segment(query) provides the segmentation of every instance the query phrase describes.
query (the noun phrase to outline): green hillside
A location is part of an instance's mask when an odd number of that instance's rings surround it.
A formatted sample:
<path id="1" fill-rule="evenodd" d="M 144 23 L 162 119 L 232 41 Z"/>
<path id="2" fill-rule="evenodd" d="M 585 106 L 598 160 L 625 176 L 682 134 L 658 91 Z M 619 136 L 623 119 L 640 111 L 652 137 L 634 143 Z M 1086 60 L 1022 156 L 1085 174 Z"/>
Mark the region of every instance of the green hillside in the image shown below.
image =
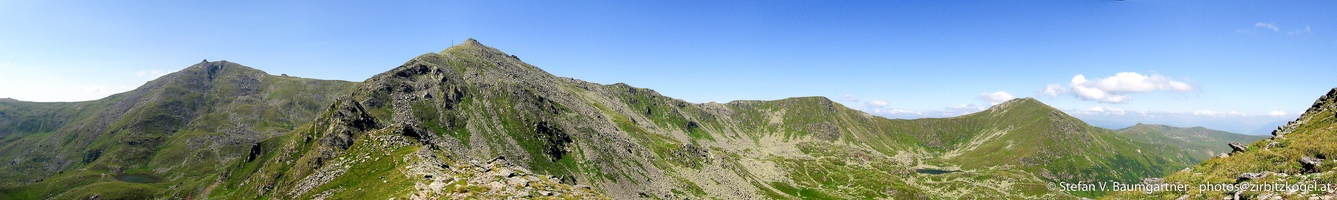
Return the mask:
<path id="1" fill-rule="evenodd" d="M 1130 183 L 1168 174 L 1193 164 L 1193 153 L 1211 151 L 1217 147 L 1166 144 L 1175 137 L 1144 137 L 1093 127 L 1033 98 L 1014 99 L 980 112 L 952 118 L 894 120 L 870 115 L 821 97 L 800 97 L 766 101 L 736 101 L 725 103 L 691 103 L 620 83 L 607 85 L 554 76 L 513 56 L 471 39 L 440 52 L 423 54 L 360 83 L 315 80 L 272 75 L 228 62 L 201 63 L 149 83 L 136 90 L 95 101 L 68 103 L 40 103 L 0 100 L 0 159 L 11 161 L 0 174 L 0 198 L 150 198 L 277 199 L 462 198 L 541 197 L 581 199 L 595 198 L 842 199 L 895 198 L 957 199 L 962 198 L 1064 199 L 1101 196 L 1103 192 L 1067 193 L 1055 188 L 1052 183 L 1110 181 Z M 1208 138 L 1234 141 L 1223 135 L 1206 134 Z"/>
<path id="2" fill-rule="evenodd" d="M 1139 124 L 1115 131 L 1135 141 L 1152 145 L 1152 148 L 1162 149 L 1176 147 L 1185 151 L 1188 156 L 1174 158 L 1189 163 L 1198 163 L 1217 156 L 1222 153 L 1229 153 L 1232 149 L 1225 144 L 1232 142 L 1249 143 L 1268 138 L 1264 136 L 1252 135 L 1246 135 L 1198 127 L 1185 128 L 1163 125 Z"/>
<path id="3" fill-rule="evenodd" d="M 248 67 L 224 61 L 198 63 L 181 71 L 165 75 L 134 90 L 93 101 L 66 103 L 44 103 L 0 100 L 0 156 L 7 165 L 0 165 L 0 189 L 6 196 L 17 199 L 58 198 L 83 198 L 92 194 L 102 194 L 106 197 L 188 196 L 189 191 L 174 188 L 204 187 L 213 183 L 214 178 L 227 173 L 226 164 L 247 158 L 248 152 L 259 141 L 281 135 L 309 122 L 338 96 L 347 93 L 353 83 L 270 75 Z M 158 183 L 136 184 L 116 180 L 127 175 Z"/>

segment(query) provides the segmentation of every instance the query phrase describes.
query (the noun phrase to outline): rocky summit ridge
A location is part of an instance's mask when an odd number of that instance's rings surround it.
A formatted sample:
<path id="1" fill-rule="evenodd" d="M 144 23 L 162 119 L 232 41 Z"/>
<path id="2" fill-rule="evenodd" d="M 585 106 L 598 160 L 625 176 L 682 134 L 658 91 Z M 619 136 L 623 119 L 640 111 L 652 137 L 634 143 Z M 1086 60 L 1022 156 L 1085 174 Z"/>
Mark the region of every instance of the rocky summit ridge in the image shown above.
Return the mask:
<path id="1" fill-rule="evenodd" d="M 11 161 L 11 173 L 0 172 L 0 180 L 13 180 L 0 188 L 0 198 L 92 198 L 339 199 L 398 198 L 423 199 L 456 198 L 663 198 L 782 199 L 805 198 L 985 198 L 1040 199 L 1095 197 L 1104 193 L 1068 193 L 1046 185 L 1060 181 L 1114 180 L 1128 182 L 1164 175 L 1194 163 L 1180 158 L 1187 146 L 1151 146 L 1105 129 L 1093 127 L 1031 97 L 1011 100 L 977 113 L 950 118 L 895 120 L 869 115 L 823 97 L 800 97 L 766 101 L 746 100 L 723 103 L 691 103 L 623 83 L 601 84 L 554 76 L 509 54 L 470 39 L 439 52 L 423 54 L 359 83 L 333 82 L 272 75 L 225 61 L 201 63 L 153 81 L 134 91 L 95 101 L 71 103 L 0 102 L 0 130 L 12 131 L 0 136 L 0 158 Z M 34 154 L 21 150 L 69 148 L 62 153 Z M 158 178 L 154 181 L 121 178 L 128 177 Z M 26 176 L 14 172 L 45 172 Z"/>

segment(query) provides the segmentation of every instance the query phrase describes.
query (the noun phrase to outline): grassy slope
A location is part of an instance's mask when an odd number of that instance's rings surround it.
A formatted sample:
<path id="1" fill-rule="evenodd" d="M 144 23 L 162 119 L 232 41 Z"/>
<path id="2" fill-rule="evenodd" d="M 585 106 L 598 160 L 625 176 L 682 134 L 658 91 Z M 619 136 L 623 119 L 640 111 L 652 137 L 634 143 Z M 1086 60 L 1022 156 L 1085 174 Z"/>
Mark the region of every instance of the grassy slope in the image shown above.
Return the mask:
<path id="1" fill-rule="evenodd" d="M 1117 130 L 1116 132 L 1138 142 L 1150 144 L 1154 149 L 1165 151 L 1165 149 L 1173 146 L 1185 151 L 1188 156 L 1174 158 L 1189 163 L 1198 163 L 1216 156 L 1216 154 L 1230 152 L 1230 148 L 1224 144 L 1231 142 L 1250 143 L 1267 138 L 1265 136 L 1251 135 L 1246 135 L 1198 127 L 1185 128 L 1162 125 L 1139 124 L 1126 128 Z"/>
<path id="2" fill-rule="evenodd" d="M 320 110 L 335 94 L 344 92 L 353 84 L 342 81 L 329 81 L 270 75 L 248 67 L 222 61 L 198 64 L 179 72 L 166 75 L 135 90 L 94 101 L 66 103 L 48 103 L 0 101 L 0 112 L 13 113 L 0 118 L 0 125 L 10 120 L 21 122 L 19 126 L 0 126 L 10 130 L 0 142 L 0 157 L 23 164 L 6 166 L 6 172 L 18 172 L 23 174 L 4 174 L 3 196 L 18 198 L 79 197 L 97 194 L 107 197 L 122 195 L 187 196 L 206 187 L 223 172 L 223 167 L 245 157 L 250 145 L 262 139 L 276 136 L 310 120 L 310 113 Z M 107 175 L 124 174 L 149 174 L 165 178 L 164 182 L 149 184 L 131 183 L 116 181 Z"/>
<path id="3" fill-rule="evenodd" d="M 985 111 L 960 117 L 964 120 L 979 121 L 981 125 L 974 129 L 976 139 L 947 154 L 940 159 L 961 165 L 964 169 L 997 168 L 1018 168 L 1052 182 L 1095 182 L 1100 181 L 1137 182 L 1144 178 L 1162 176 L 1190 164 L 1172 159 L 1181 148 L 1148 149 L 1146 144 L 1116 134 L 1108 130 L 1091 126 L 1058 110 L 1032 99 L 1018 99 L 998 105 Z M 1076 195 L 1090 197 L 1102 195 L 1104 193 L 1076 193 Z"/>
<path id="4" fill-rule="evenodd" d="M 1190 185 L 1191 191 L 1163 191 L 1150 193 L 1134 192 L 1122 192 L 1111 198 L 1154 198 L 1169 199 L 1187 195 L 1194 198 L 1218 199 L 1229 196 L 1234 196 L 1233 192 L 1214 190 L 1199 190 L 1198 185 L 1207 184 L 1235 184 L 1239 182 L 1246 182 L 1254 184 L 1282 183 L 1289 184 L 1301 183 L 1324 184 L 1337 184 L 1337 174 L 1332 169 L 1333 163 L 1330 159 L 1337 155 L 1337 123 L 1337 87 L 1318 100 L 1307 112 L 1287 126 L 1295 125 L 1293 130 L 1278 130 L 1284 136 L 1248 143 L 1248 150 L 1222 158 L 1212 158 L 1189 169 L 1167 176 L 1165 181 L 1169 183 L 1186 184 Z M 1306 171 L 1299 161 L 1302 157 L 1319 158 L 1323 164 L 1317 171 Z M 1270 173 L 1261 180 L 1239 181 L 1238 177 L 1244 173 L 1261 173 Z M 1311 194 L 1304 193 L 1284 194 L 1285 198 L 1303 199 L 1315 194 L 1322 194 L 1321 190 Z M 1244 192 L 1243 196 L 1252 198 L 1260 192 Z M 1278 143 L 1273 147 L 1265 148 L 1272 142 Z"/>

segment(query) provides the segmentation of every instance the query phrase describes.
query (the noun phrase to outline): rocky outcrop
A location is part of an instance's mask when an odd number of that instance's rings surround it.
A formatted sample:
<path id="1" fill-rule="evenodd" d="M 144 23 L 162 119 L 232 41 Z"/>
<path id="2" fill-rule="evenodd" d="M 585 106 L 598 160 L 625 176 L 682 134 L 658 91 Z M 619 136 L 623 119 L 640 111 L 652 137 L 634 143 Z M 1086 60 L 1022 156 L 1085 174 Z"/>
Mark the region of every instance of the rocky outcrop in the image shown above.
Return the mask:
<path id="1" fill-rule="evenodd" d="M 1258 173 L 1243 173 L 1238 176 L 1236 183 L 1241 183 L 1245 181 L 1261 179 L 1267 176 L 1267 172 L 1260 172 Z"/>
<path id="2" fill-rule="evenodd" d="M 1232 150 L 1231 154 L 1247 151 L 1247 146 L 1237 142 L 1231 142 L 1227 144 L 1229 145 L 1228 146 L 1232 148 Z"/>
<path id="3" fill-rule="evenodd" d="M 1311 172 L 1309 173 L 1319 172 L 1319 167 L 1323 166 L 1322 165 L 1323 160 L 1317 158 L 1305 156 L 1306 157 L 1302 157 L 1297 161 L 1301 163 L 1304 170 L 1304 172 Z"/>
<path id="4" fill-rule="evenodd" d="M 1333 88 L 1327 93 L 1315 101 L 1309 109 L 1296 120 L 1291 121 L 1284 125 L 1277 128 L 1271 133 L 1274 139 L 1284 139 L 1284 136 L 1292 132 L 1297 128 L 1304 125 L 1305 119 L 1311 115 L 1323 112 L 1337 112 L 1337 103 L 1333 103 L 1337 100 L 1337 88 Z"/>
<path id="5" fill-rule="evenodd" d="M 710 154 L 709 150 L 693 144 L 684 144 L 672 151 L 670 159 L 690 168 L 698 168 L 711 162 L 709 158 Z"/>
<path id="6" fill-rule="evenodd" d="M 816 123 L 808 124 L 807 130 L 812 134 L 814 138 L 821 140 L 828 141 L 834 141 L 838 139 L 840 135 L 840 128 L 834 124 L 830 122 L 820 122 Z"/>
<path id="7" fill-rule="evenodd" d="M 320 143 L 325 147 L 333 147 L 342 150 L 346 150 L 351 146 L 356 134 L 362 132 L 380 127 L 377 121 L 367 113 L 366 109 L 359 103 L 350 99 L 340 99 L 336 104 L 331 105 L 327 127 L 320 127 L 326 129 L 324 137 L 320 138 Z"/>
<path id="8" fill-rule="evenodd" d="M 1164 179 L 1162 178 L 1143 178 L 1142 182 L 1140 183 L 1147 184 L 1157 184 L 1164 183 Z"/>
<path id="9" fill-rule="evenodd" d="M 568 146 L 572 141 L 569 135 L 562 129 L 553 124 L 544 121 L 535 125 L 535 132 L 537 137 L 544 142 L 544 152 L 551 161 L 556 161 L 561 159 L 568 151 Z"/>
<path id="10" fill-rule="evenodd" d="M 255 160 L 262 152 L 261 144 L 259 143 L 253 143 L 255 144 L 251 145 L 250 149 L 246 158 L 245 162 L 251 162 Z"/>
<path id="11" fill-rule="evenodd" d="M 417 193 L 411 196 L 415 199 L 496 199 L 512 198 L 531 199 L 535 198 L 544 199 L 608 199 L 587 186 L 569 185 L 564 183 L 557 177 L 536 174 L 525 168 L 514 165 L 503 157 L 498 157 L 486 162 L 473 160 L 450 163 L 450 169 L 437 176 L 429 175 L 423 176 L 429 183 L 417 183 Z M 447 190 L 447 186 L 455 187 L 453 190 Z"/>

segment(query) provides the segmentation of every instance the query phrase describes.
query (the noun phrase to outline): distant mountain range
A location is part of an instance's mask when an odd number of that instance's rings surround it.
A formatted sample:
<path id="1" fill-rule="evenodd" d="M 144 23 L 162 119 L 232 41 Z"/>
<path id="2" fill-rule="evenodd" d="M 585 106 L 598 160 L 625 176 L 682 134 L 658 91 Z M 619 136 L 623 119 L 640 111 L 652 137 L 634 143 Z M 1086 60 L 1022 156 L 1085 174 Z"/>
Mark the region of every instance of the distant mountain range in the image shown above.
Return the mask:
<path id="1" fill-rule="evenodd" d="M 1224 131 L 1249 135 L 1266 135 L 1279 126 L 1284 125 L 1287 121 L 1281 118 L 1273 116 L 1255 116 L 1233 117 L 1207 116 L 1197 116 L 1189 114 L 1153 114 L 1153 116 L 1140 116 L 1140 114 L 1110 115 L 1083 113 L 1076 116 L 1094 126 L 1111 129 L 1120 129 L 1136 125 L 1140 123 L 1147 124 L 1158 124 L 1176 126 L 1189 126 L 1204 127 Z"/>
<path id="2" fill-rule="evenodd" d="M 1164 125 L 1138 124 L 1115 131 L 1129 138 L 1153 148 L 1165 148 L 1176 147 L 1187 152 L 1188 157 L 1182 157 L 1178 159 L 1187 159 L 1187 163 L 1197 163 L 1211 158 L 1223 153 L 1229 152 L 1231 148 L 1225 144 L 1233 142 L 1240 143 L 1246 143 L 1265 139 L 1265 136 L 1249 135 L 1244 135 L 1198 127 L 1184 128 Z"/>
<path id="3" fill-rule="evenodd" d="M 721 199 L 894 198 L 950 198 L 1063 199 L 1105 196 L 1108 192 L 1067 192 L 1055 187 L 1054 183 L 1112 181 L 1133 183 L 1174 173 L 1227 150 L 1226 142 L 1248 143 L 1262 138 L 1199 128 L 1182 128 L 1141 124 L 1116 131 L 1095 127 L 1032 98 L 1013 99 L 980 112 L 951 118 L 896 120 L 873 116 L 821 97 L 798 97 L 777 100 L 695 104 L 620 83 L 607 85 L 554 76 L 513 56 L 471 39 L 440 52 L 420 55 L 397 67 L 359 83 L 277 76 L 227 61 L 202 62 L 150 82 L 134 90 L 95 101 L 64 103 L 46 103 L 0 100 L 0 162 L 0 199 L 128 199 L 167 198 L 266 199 L 497 198 L 501 197 Z"/>
<path id="4" fill-rule="evenodd" d="M 1253 142 L 1244 142 L 1236 145 L 1229 154 L 1213 158 L 1191 168 L 1180 171 L 1166 177 L 1161 183 L 1195 186 L 1213 186 L 1184 191 L 1122 192 L 1110 197 L 1115 198 L 1164 198 L 1221 199 L 1225 198 L 1238 199 L 1326 199 L 1337 198 L 1334 189 L 1337 185 L 1337 171 L 1332 167 L 1337 166 L 1333 159 L 1337 152 L 1337 88 L 1334 88 L 1321 97 L 1298 118 L 1274 130 L 1270 138 Z M 1270 186 L 1265 188 L 1249 186 Z M 1234 189 L 1247 187 L 1251 189 Z"/>

